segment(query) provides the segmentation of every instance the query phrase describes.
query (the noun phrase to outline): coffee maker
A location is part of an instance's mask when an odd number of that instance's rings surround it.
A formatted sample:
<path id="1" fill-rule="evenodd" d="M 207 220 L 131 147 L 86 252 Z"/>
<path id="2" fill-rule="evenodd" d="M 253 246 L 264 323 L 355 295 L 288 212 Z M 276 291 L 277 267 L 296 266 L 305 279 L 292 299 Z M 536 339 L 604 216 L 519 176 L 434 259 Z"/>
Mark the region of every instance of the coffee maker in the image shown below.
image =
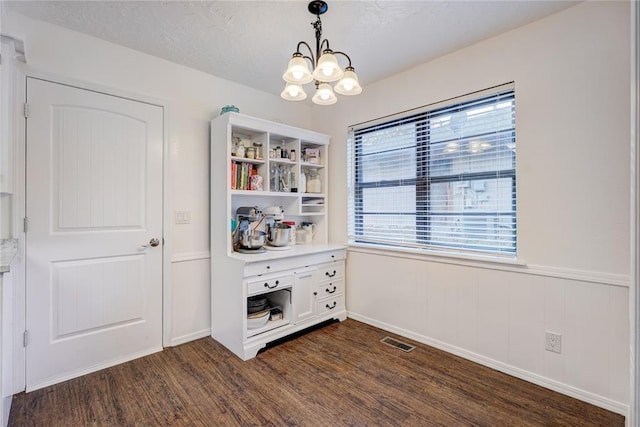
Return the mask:
<path id="1" fill-rule="evenodd" d="M 235 251 L 242 253 L 260 253 L 264 252 L 264 247 L 266 233 L 260 229 L 260 225 L 263 219 L 262 211 L 255 205 L 254 207 L 239 207 L 236 211 L 236 228 L 234 232 L 233 246 Z"/>

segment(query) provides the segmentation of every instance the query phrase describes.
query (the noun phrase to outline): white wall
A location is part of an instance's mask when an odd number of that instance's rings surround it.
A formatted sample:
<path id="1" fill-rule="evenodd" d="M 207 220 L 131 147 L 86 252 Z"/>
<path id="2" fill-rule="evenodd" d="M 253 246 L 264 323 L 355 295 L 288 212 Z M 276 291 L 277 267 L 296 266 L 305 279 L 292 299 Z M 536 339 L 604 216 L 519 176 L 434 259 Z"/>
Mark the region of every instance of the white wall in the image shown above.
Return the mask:
<path id="1" fill-rule="evenodd" d="M 443 263 L 441 258 L 397 257 L 386 251 L 351 250 L 348 257 L 347 304 L 350 316 L 409 336 L 625 414 L 629 400 L 629 325 L 628 308 L 630 272 L 630 78 L 630 23 L 628 2 L 585 2 L 552 16 L 450 54 L 364 88 L 362 96 L 341 99 L 331 108 L 313 107 L 316 130 L 332 134 L 331 157 L 331 240 L 346 241 L 346 138 L 347 126 L 515 80 L 516 96 L 518 259 L 527 266 L 499 266 L 477 263 Z M 544 351 L 546 330 L 561 333 L 563 349 L 560 355 Z"/>
<path id="2" fill-rule="evenodd" d="M 629 270 L 629 3 L 588 2 L 524 27 L 464 49 L 365 88 L 362 95 L 327 108 L 309 108 L 134 51 L 14 14 L 3 17 L 2 28 L 25 39 L 30 67 L 43 72 L 167 100 L 169 107 L 170 183 L 173 210 L 190 210 L 192 223 L 172 227 L 172 339 L 175 344 L 205 334 L 209 326 L 208 229 L 208 122 L 223 105 L 234 102 L 243 113 L 331 133 L 331 240 L 344 243 L 346 234 L 346 126 L 514 80 L 517 101 L 519 258 L 528 266 L 501 268 L 472 263 L 465 265 L 355 250 L 349 254 L 347 304 L 352 316 L 437 346 L 623 413 L 628 403 L 629 349 L 628 300 Z M 559 332 L 563 337 L 563 354 L 544 352 L 544 330 Z"/>
<path id="3" fill-rule="evenodd" d="M 172 275 L 171 340 L 174 344 L 208 334 L 210 325 L 209 240 L 209 121 L 217 116 L 221 106 L 234 103 L 243 113 L 302 127 L 310 127 L 310 108 L 284 101 L 277 96 L 253 89 L 98 39 L 25 17 L 19 14 L 11 13 L 2 17 L 2 30 L 24 39 L 28 61 L 28 69 L 56 76 L 159 99 L 168 104 L 168 128 L 170 172 L 169 188 L 173 211 L 191 211 L 191 225 L 172 225 L 171 242 Z"/>

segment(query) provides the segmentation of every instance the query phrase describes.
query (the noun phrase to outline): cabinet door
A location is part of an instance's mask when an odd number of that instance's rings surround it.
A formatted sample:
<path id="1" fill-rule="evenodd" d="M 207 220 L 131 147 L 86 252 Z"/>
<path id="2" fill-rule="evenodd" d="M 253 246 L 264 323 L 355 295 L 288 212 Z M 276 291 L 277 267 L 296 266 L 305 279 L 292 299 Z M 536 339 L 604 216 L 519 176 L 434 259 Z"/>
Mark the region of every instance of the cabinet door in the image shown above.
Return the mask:
<path id="1" fill-rule="evenodd" d="M 314 274 L 314 270 L 294 272 L 293 301 L 293 322 L 298 323 L 313 318 L 315 314 L 315 308 L 313 292 L 315 287 Z"/>

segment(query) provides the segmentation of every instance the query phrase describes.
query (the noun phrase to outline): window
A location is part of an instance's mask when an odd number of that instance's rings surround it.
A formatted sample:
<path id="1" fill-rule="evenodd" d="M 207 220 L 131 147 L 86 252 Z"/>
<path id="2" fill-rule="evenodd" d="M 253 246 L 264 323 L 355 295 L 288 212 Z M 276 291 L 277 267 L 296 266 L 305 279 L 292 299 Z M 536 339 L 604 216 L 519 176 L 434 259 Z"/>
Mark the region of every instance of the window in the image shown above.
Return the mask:
<path id="1" fill-rule="evenodd" d="M 509 85 L 457 99 L 426 109 L 355 127 L 349 131 L 349 242 L 354 243 L 367 243 L 397 247 L 430 249 L 446 252 L 478 253 L 500 256 L 514 257 L 516 250 L 516 179 L 515 98 L 513 87 Z"/>

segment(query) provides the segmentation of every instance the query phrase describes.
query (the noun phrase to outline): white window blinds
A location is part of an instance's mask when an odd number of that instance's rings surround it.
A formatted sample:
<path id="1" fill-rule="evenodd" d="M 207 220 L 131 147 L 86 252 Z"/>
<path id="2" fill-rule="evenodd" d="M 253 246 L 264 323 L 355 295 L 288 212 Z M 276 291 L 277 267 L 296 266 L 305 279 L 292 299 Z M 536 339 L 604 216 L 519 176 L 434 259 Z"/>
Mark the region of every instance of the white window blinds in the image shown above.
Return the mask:
<path id="1" fill-rule="evenodd" d="M 431 249 L 448 252 L 472 252 L 513 257 L 516 251 L 516 180 L 515 97 L 512 84 L 437 105 L 350 129 L 348 153 L 349 179 L 348 229 L 350 242 Z"/>

